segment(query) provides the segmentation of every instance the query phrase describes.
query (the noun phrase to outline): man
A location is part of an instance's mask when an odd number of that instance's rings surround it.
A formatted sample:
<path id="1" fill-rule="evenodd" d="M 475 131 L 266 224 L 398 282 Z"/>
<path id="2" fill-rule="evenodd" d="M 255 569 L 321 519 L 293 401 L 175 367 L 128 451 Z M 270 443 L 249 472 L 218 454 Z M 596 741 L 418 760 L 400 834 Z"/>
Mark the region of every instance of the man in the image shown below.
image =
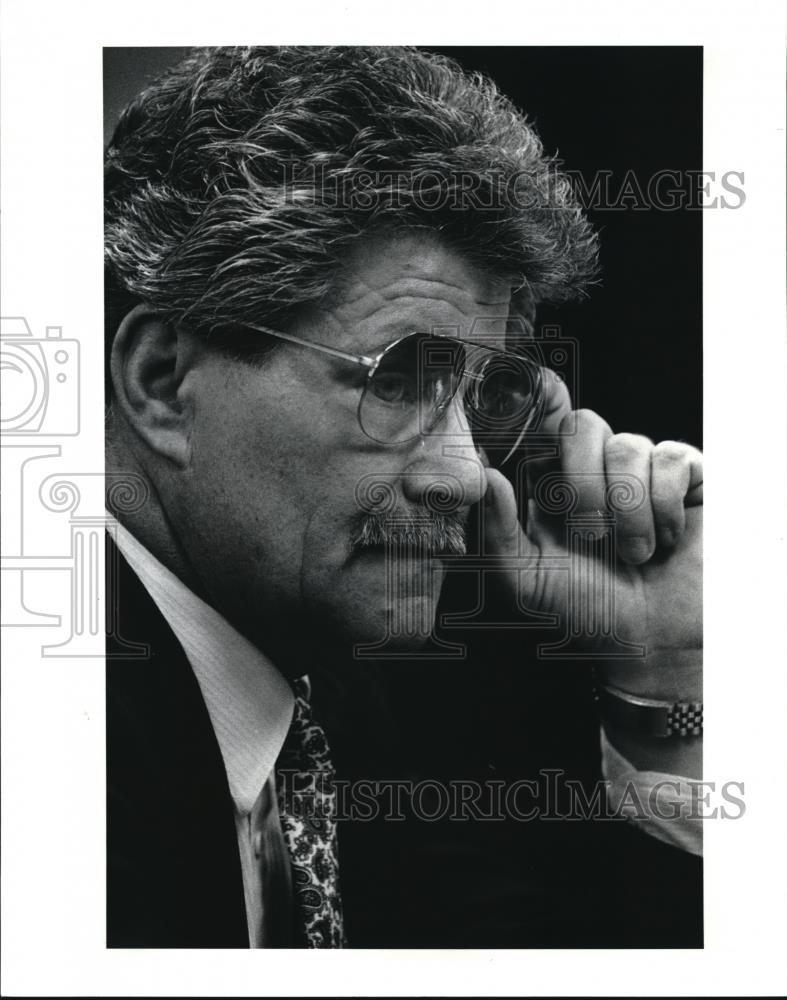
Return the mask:
<path id="1" fill-rule="evenodd" d="M 144 483 L 145 502 L 119 515 L 108 560 L 121 625 L 110 641 L 108 672 L 108 941 L 111 946 L 340 946 L 346 942 L 339 886 L 331 754 L 303 677 L 384 654 L 410 662 L 443 642 L 434 623 L 450 568 L 494 569 L 494 623 L 504 614 L 570 625 L 568 654 L 598 663 L 604 767 L 610 781 L 633 775 L 646 794 L 660 778 L 672 780 L 674 807 L 686 805 L 685 779 L 701 776 L 701 639 L 699 622 L 701 458 L 690 446 L 614 433 L 598 414 L 573 409 L 565 386 L 542 362 L 533 328 L 535 305 L 580 295 L 596 275 L 596 237 L 530 127 L 489 82 L 468 78 L 446 60 L 405 49 L 247 49 L 199 51 L 129 106 L 106 153 L 108 472 Z M 636 859 L 667 839 L 669 865 L 680 851 L 697 852 L 697 835 L 683 823 L 653 823 L 637 841 Z M 506 927 L 512 944 L 528 944 L 523 911 L 537 912 L 528 882 Z M 315 773 L 327 812 L 303 813 Z M 147 659 L 124 658 L 128 640 L 147 644 Z M 366 898 L 373 911 L 388 909 L 387 891 Z M 510 943 L 469 933 L 450 942 Z M 418 843 L 403 867 L 418 872 Z M 342 841 L 342 872 L 354 859 Z"/>

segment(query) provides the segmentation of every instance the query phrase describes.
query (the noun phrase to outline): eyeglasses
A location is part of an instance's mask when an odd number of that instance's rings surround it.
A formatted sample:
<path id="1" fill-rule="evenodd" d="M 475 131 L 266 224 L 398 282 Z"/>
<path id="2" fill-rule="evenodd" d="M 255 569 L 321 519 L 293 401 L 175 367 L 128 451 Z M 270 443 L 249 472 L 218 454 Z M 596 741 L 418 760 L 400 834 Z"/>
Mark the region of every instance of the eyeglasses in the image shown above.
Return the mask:
<path id="1" fill-rule="evenodd" d="M 476 449 L 484 451 L 491 464 L 499 466 L 508 460 L 520 444 L 525 433 L 535 422 L 543 406 L 543 386 L 540 367 L 524 354 L 499 350 L 438 333 L 410 333 L 396 340 L 374 355 L 357 355 L 263 326 L 247 324 L 248 328 L 364 367 L 368 371 L 356 414 L 361 428 L 368 438 L 382 445 L 400 445 L 434 432 L 453 399 L 459 394 Z"/>

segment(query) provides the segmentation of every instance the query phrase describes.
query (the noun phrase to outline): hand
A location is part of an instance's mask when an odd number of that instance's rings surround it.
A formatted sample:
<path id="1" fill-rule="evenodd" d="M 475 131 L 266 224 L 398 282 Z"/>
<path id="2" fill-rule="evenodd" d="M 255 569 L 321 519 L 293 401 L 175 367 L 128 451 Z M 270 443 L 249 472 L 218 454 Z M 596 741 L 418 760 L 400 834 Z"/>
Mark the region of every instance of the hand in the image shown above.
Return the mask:
<path id="1" fill-rule="evenodd" d="M 702 455 L 695 448 L 675 441 L 653 445 L 649 439 L 631 434 L 614 434 L 603 418 L 588 410 L 572 411 L 566 387 L 546 371 L 549 403 L 537 442 L 560 445 L 557 459 L 526 452 L 528 503 L 525 527 L 519 524 L 515 491 L 500 471 L 488 470 L 489 491 L 485 503 L 485 544 L 488 555 L 519 556 L 516 567 L 504 571 L 509 594 L 524 608 L 558 615 L 563 626 L 573 606 L 589 601 L 600 613 L 614 594 L 614 634 L 585 634 L 585 648 L 603 660 L 605 652 L 621 649 L 618 640 L 644 647 L 644 657 L 606 661 L 603 668 L 608 683 L 647 697 L 692 699 L 701 697 L 702 608 L 701 603 Z M 573 560 L 571 573 L 566 572 L 568 529 L 566 518 L 547 509 L 548 486 L 562 483 L 576 495 L 571 517 L 581 516 L 585 533 L 615 538 L 613 558 L 605 563 L 594 545 Z M 614 496 L 633 489 L 635 503 L 616 505 Z"/>

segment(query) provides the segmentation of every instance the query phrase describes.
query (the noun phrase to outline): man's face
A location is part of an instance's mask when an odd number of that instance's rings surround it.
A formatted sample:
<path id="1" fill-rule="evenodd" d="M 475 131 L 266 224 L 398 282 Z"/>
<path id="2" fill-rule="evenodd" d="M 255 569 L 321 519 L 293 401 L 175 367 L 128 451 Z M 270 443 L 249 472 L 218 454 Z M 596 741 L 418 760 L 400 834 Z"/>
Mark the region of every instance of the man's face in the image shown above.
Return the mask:
<path id="1" fill-rule="evenodd" d="M 420 645 L 433 622 L 444 571 L 439 557 L 413 557 L 412 549 L 391 560 L 382 546 L 353 548 L 352 542 L 372 499 L 385 495 L 399 513 L 422 513 L 435 487 L 463 519 L 486 490 L 486 476 L 457 399 L 432 434 L 388 448 L 366 437 L 356 417 L 367 369 L 285 341 L 258 367 L 205 350 L 190 375 L 194 415 L 190 464 L 176 500 L 175 528 L 209 599 L 231 620 L 259 643 L 277 632 L 331 633 L 353 641 L 376 642 L 399 630 L 398 647 Z M 468 339 L 477 317 L 496 317 L 501 347 L 510 301 L 510 285 L 490 279 L 433 239 L 415 236 L 367 239 L 347 263 L 338 299 L 290 331 L 304 339 L 369 356 L 408 332 L 441 330 Z"/>

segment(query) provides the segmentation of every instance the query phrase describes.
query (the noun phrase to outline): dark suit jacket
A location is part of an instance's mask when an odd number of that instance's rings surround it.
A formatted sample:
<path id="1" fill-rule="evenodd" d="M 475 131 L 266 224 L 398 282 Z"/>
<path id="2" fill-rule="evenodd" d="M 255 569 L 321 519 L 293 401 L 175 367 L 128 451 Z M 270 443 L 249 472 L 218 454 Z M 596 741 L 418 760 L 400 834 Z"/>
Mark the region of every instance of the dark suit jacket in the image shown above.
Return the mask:
<path id="1" fill-rule="evenodd" d="M 233 810 L 222 758 L 198 684 L 182 648 L 144 588 L 110 540 L 107 549 L 107 606 L 118 611 L 107 641 L 107 947 L 249 947 L 242 879 Z M 130 655 L 129 643 L 146 644 L 148 656 Z"/>
<path id="2" fill-rule="evenodd" d="M 615 822 L 427 822 L 408 814 L 403 821 L 342 820 L 339 827 L 342 888 L 350 947 L 702 947 L 702 861 Z M 182 648 L 134 573 L 110 541 L 108 548 L 107 606 L 118 610 L 107 641 L 107 793 L 108 885 L 107 938 L 109 947 L 248 947 L 243 888 L 232 805 L 221 755 L 200 691 Z M 368 663 L 311 666 L 314 710 L 329 735 L 339 779 L 516 780 L 537 777 L 541 768 L 558 768 L 589 787 L 598 777 L 598 734 L 584 666 L 577 672 L 522 667 L 522 637 L 516 634 L 506 652 L 504 639 L 461 664 L 400 664 L 381 672 Z M 147 645 L 147 656 L 129 655 L 133 643 Z"/>
<path id="3" fill-rule="evenodd" d="M 382 819 L 391 796 L 384 783 L 405 779 L 449 788 L 470 780 L 482 788 L 499 781 L 508 790 L 523 779 L 544 784 L 543 771 L 559 772 L 561 789 L 574 781 L 590 802 L 601 778 L 599 724 L 588 662 L 539 661 L 536 644 L 555 641 L 554 633 L 489 628 L 462 631 L 453 626 L 442 631 L 444 640 L 465 643 L 467 654 L 462 660 L 381 662 L 356 660 L 353 664 L 309 666 L 314 710 L 327 732 L 338 774 L 346 780 L 381 780 L 380 818 L 343 822 L 340 827 L 341 872 L 347 935 L 352 947 L 528 948 L 703 947 L 702 859 L 669 846 L 619 820 L 521 818 L 423 820 L 423 810 L 440 810 L 434 794 L 416 816 L 403 795 L 405 819 Z M 447 578 L 440 609 L 453 612 L 476 607 L 475 581 L 466 573 Z M 568 812 L 565 794 L 561 794 L 560 812 Z"/>

